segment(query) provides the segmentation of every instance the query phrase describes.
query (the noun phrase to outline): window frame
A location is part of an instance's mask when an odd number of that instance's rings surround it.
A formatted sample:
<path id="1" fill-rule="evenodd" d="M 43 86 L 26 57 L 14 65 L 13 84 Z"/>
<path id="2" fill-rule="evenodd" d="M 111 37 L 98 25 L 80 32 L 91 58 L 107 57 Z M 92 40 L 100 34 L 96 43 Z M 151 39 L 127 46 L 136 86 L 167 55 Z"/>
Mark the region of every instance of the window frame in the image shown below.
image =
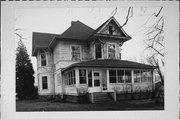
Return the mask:
<path id="1" fill-rule="evenodd" d="M 73 70 L 67 71 L 68 72 L 64 73 L 64 77 L 65 85 L 68 86 L 72 86 L 76 85 L 76 76 L 74 68 Z M 73 73 L 74 71 L 74 75 Z"/>
<path id="2" fill-rule="evenodd" d="M 85 69 L 79 69 L 79 85 L 86 85 L 87 83 L 87 70 Z M 85 71 L 85 75 L 84 76 L 80 76 L 80 70 L 84 70 Z M 84 77 L 86 81 L 84 82 L 86 83 L 81 83 L 81 77 Z"/>
<path id="3" fill-rule="evenodd" d="M 82 59 L 82 54 L 81 45 L 70 45 L 70 51 L 71 61 L 81 61 Z M 79 60 L 73 60 L 72 51 L 72 47 L 75 46 L 76 48 L 76 46 L 80 48 L 80 55 Z"/>
<path id="4" fill-rule="evenodd" d="M 116 48 L 116 43 L 107 43 L 107 55 L 107 59 L 110 59 L 109 56 L 109 47 L 108 46 L 111 45 L 115 45 L 115 57 L 111 59 L 117 59 L 116 58 L 116 51 L 117 53 Z"/>
<path id="5" fill-rule="evenodd" d="M 48 76 L 43 76 L 41 77 L 42 85 L 42 90 L 48 90 Z M 46 78 L 46 88 L 44 88 L 44 83 L 43 78 Z"/>
<path id="6" fill-rule="evenodd" d="M 95 43 L 94 46 L 94 58 L 97 59 L 103 59 L 103 45 L 100 43 Z M 101 46 L 101 58 L 96 58 L 96 44 L 100 44 Z"/>
<path id="7" fill-rule="evenodd" d="M 45 52 L 41 52 L 40 54 L 40 58 L 41 66 L 47 66 L 47 53 Z M 46 55 L 45 56 L 45 65 L 42 65 L 42 54 Z"/>
<path id="8" fill-rule="evenodd" d="M 109 69 L 109 83 L 112 84 L 132 84 L 132 73 L 130 77 L 131 78 L 131 82 L 126 82 L 125 75 L 125 71 L 129 71 L 132 72 L 132 70 L 128 69 Z M 110 70 L 115 70 L 116 72 L 116 77 L 115 75 L 116 81 L 115 83 L 111 83 L 110 80 Z M 123 77 L 122 75 L 123 80 L 122 78 L 123 82 L 119 82 L 118 79 L 118 77 L 121 77 L 119 76 L 118 75 L 118 71 L 123 71 Z"/>

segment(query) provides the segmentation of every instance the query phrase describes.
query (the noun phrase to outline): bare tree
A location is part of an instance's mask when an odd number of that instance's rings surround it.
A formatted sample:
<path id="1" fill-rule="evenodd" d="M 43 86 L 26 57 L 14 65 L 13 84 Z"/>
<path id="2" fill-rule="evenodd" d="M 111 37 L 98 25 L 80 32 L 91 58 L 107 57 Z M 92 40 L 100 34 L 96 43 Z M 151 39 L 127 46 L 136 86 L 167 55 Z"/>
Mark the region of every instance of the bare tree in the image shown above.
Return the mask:
<path id="1" fill-rule="evenodd" d="M 163 73 L 164 61 L 164 18 L 162 14 L 162 11 L 163 7 L 161 7 L 158 12 L 153 14 L 154 23 L 149 27 L 147 29 L 145 33 L 144 32 L 145 38 L 144 42 L 146 46 L 146 50 L 148 51 L 147 62 L 151 64 L 152 65 L 156 66 L 157 68 L 156 70 L 159 76 L 162 83 L 163 85 L 164 83 L 164 77 Z"/>

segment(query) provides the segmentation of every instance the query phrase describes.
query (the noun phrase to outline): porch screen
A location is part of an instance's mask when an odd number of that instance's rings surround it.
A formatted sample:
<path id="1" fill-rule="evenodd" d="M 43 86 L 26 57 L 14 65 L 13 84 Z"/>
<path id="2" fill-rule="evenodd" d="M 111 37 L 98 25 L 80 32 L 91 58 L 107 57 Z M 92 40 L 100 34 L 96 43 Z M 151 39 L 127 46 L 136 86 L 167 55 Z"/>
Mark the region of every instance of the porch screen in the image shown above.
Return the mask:
<path id="1" fill-rule="evenodd" d="M 79 69 L 79 76 L 80 82 L 79 80 L 80 84 L 86 84 L 86 70 L 84 69 Z"/>
<path id="2" fill-rule="evenodd" d="M 79 61 L 80 59 L 80 46 L 71 46 L 71 50 L 72 52 L 71 53 L 73 62 L 74 61 Z"/>
<path id="3" fill-rule="evenodd" d="M 48 89 L 47 76 L 43 76 L 42 79 L 42 89 Z"/>
<path id="4" fill-rule="evenodd" d="M 108 58 L 110 59 L 114 59 L 115 57 L 115 44 L 108 44 Z"/>

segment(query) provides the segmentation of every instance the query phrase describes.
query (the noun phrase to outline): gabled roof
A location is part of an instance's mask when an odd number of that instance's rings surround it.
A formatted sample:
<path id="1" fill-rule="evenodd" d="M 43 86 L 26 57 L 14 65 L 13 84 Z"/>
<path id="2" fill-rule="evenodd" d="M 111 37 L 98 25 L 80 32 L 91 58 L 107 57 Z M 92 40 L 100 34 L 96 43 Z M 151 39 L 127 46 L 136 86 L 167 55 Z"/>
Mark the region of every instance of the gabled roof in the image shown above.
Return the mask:
<path id="1" fill-rule="evenodd" d="M 106 59 L 98 60 L 100 59 L 96 60 L 98 59 L 95 60 L 85 61 L 78 63 L 73 64 L 68 67 L 62 70 L 64 71 L 68 69 L 78 67 L 85 68 L 89 67 L 90 68 L 129 68 L 133 69 L 131 68 L 136 69 L 154 69 L 157 67 L 149 65 L 135 62 L 124 60 L 110 59 Z"/>
<path id="2" fill-rule="evenodd" d="M 132 38 L 125 32 L 121 26 L 113 16 L 111 17 L 100 26 L 92 33 L 96 34 L 100 34 L 101 30 L 103 30 L 110 22 L 114 21 L 120 31 L 122 31 L 122 32 L 125 37 L 123 38 L 130 39 Z"/>
<path id="3" fill-rule="evenodd" d="M 32 56 L 35 56 L 37 52 L 37 49 L 46 48 L 50 45 L 49 44 L 56 35 L 56 37 L 61 35 L 56 34 L 44 33 L 37 32 L 33 32 L 32 35 L 33 36 L 32 39 Z"/>

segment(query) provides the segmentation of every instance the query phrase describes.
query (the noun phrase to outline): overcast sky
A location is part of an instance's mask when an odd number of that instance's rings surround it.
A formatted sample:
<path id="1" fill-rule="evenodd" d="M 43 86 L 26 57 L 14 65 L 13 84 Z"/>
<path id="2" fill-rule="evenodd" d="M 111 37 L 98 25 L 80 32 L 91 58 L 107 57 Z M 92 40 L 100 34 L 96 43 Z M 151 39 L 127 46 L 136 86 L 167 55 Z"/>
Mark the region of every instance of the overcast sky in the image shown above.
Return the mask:
<path id="1" fill-rule="evenodd" d="M 63 33 L 66 29 L 70 27 L 71 20 L 72 21 L 76 21 L 78 20 L 89 26 L 94 29 L 95 29 L 112 16 L 114 13 L 115 8 L 56 8 L 46 9 L 42 8 L 44 9 L 16 9 L 15 12 L 15 29 L 18 28 L 24 29 L 17 32 L 22 35 L 27 40 L 23 40 L 32 61 L 35 72 L 37 70 L 36 63 L 36 58 L 31 56 L 32 46 L 32 32 L 36 32 L 51 33 L 59 34 Z M 143 35 L 145 31 L 144 29 L 146 29 L 153 21 L 152 17 L 151 16 L 161 8 L 159 7 L 134 7 L 133 10 L 133 15 L 129 20 L 128 22 L 123 28 L 128 35 L 132 37 L 132 39 L 124 43 L 123 47 L 122 48 L 122 59 L 125 60 L 135 60 L 136 58 L 136 61 L 141 62 L 142 58 L 146 56 L 144 52 Z M 128 7 L 124 7 L 118 8 L 117 6 L 117 11 L 115 15 L 114 16 L 116 19 L 120 24 L 121 25 L 125 22 L 127 13 L 128 11 Z M 16 45 L 17 46 L 18 37 L 16 36 L 15 35 Z M 145 22 L 148 20 L 148 23 Z"/>

